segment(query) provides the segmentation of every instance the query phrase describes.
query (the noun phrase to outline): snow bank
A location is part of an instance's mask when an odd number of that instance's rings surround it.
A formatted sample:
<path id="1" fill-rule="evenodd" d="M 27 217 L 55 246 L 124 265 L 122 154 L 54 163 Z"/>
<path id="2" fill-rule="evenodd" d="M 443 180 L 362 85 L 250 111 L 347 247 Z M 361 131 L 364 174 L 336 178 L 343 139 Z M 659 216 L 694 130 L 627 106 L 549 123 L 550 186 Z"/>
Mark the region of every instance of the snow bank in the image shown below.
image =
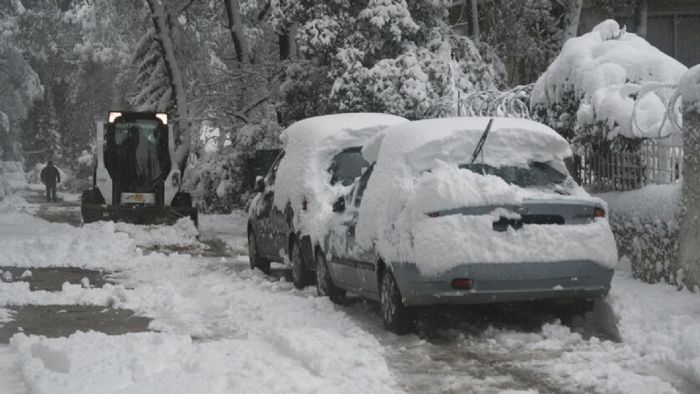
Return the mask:
<path id="1" fill-rule="evenodd" d="M 606 219 L 582 226 L 528 226 L 517 231 L 493 232 L 493 222 L 504 212 L 493 212 L 483 215 L 453 215 L 431 219 L 428 213 L 466 207 L 509 205 L 520 205 L 529 198 L 593 200 L 571 180 L 556 189 L 569 195 L 555 194 L 555 190 L 524 189 L 507 183 L 497 176 L 480 174 L 457 166 L 471 162 L 471 156 L 488 122 L 489 118 L 455 118 L 418 121 L 392 127 L 370 142 L 364 149 L 365 157 L 376 164 L 362 201 L 356 233 L 358 245 L 366 250 L 374 247 L 387 262 L 415 262 L 423 275 L 435 275 L 460 264 L 482 262 L 557 261 L 591 257 L 604 266 L 616 265 L 615 245 Z M 563 159 L 571 154 L 568 143 L 549 127 L 529 120 L 496 118 L 483 149 L 483 162 L 494 167 L 511 166 L 526 166 L 531 162 L 545 162 L 565 173 Z M 482 163 L 481 155 L 476 162 Z"/>
<path id="2" fill-rule="evenodd" d="M 80 228 L 46 222 L 21 213 L 9 212 L 0 215 L 0 265 L 31 266 L 59 265 L 120 270 L 110 278 L 120 284 L 106 284 L 101 288 L 84 288 L 79 285 L 64 284 L 60 292 L 31 291 L 27 282 L 0 283 L 0 320 L 13 318 L 3 306 L 33 304 L 68 304 L 101 305 L 129 309 L 152 319 L 150 328 L 161 332 L 110 336 L 93 332 L 78 332 L 66 338 L 48 338 L 18 334 L 13 337 L 9 349 L 0 348 L 0 392 L 8 385 L 6 379 L 23 380 L 30 392 L 38 393 L 86 393 L 103 392 L 156 393 L 221 393 L 263 391 L 268 392 L 391 393 L 399 391 L 384 359 L 382 347 L 372 335 L 364 331 L 326 298 L 316 297 L 314 290 L 298 291 L 287 281 L 274 281 L 260 272 L 248 269 L 247 257 L 198 258 L 187 255 L 155 253 L 144 255 L 139 246 L 171 244 L 178 236 L 159 226 L 124 226 L 111 223 L 93 223 Z M 209 236 L 227 236 L 239 242 L 245 239 L 245 216 L 240 213 L 223 217 L 203 217 L 202 231 Z M 182 237 L 193 236 L 196 232 L 186 223 L 178 223 Z M 15 359 L 18 371 L 5 364 L 8 359 Z"/>
<path id="3" fill-rule="evenodd" d="M 199 234 L 197 228 L 189 217 L 179 219 L 174 225 L 170 226 L 161 225 L 145 226 L 119 222 L 114 224 L 114 231 L 126 233 L 135 241 L 138 246 L 146 248 L 162 247 L 197 248 L 205 248 L 205 245 L 199 242 L 197 238 Z"/>
<path id="4" fill-rule="evenodd" d="M 27 186 L 26 176 L 22 167 L 21 163 L 12 161 L 0 161 L 0 202 L 9 196 L 10 196 L 13 190 L 20 189 Z"/>
<path id="5" fill-rule="evenodd" d="M 575 127 L 583 127 L 602 122 L 609 128 L 608 139 L 620 135 L 632 138 L 639 137 L 653 138 L 667 136 L 676 131 L 665 118 L 666 108 L 671 92 L 658 90 L 653 94 L 646 94 L 639 100 L 636 116 L 639 127 L 633 126 L 632 117 L 635 98 L 648 84 L 674 86 L 688 69 L 674 59 L 666 55 L 635 34 L 625 32 L 613 19 L 601 23 L 588 33 L 567 41 L 558 56 L 536 83 L 531 98 L 532 109 L 541 107 L 553 112 L 557 106 L 565 108 L 564 115 L 569 116 L 566 111 L 576 112 Z M 567 119 L 559 118 L 555 122 L 566 122 Z M 569 109 L 570 104 L 576 104 Z"/>
<path id="6" fill-rule="evenodd" d="M 208 393 L 255 392 L 277 392 L 300 393 L 312 392 L 345 393 L 359 392 L 378 393 L 391 388 L 374 379 L 379 373 L 361 365 L 326 365 L 312 353 L 306 353 L 310 357 L 297 359 L 281 356 L 288 351 L 314 351 L 314 341 L 304 340 L 307 349 L 297 348 L 300 343 L 267 343 L 234 338 L 208 342 L 194 342 L 188 335 L 173 335 L 157 333 L 141 333 L 113 336 L 92 332 L 79 332 L 67 338 L 50 339 L 19 334 L 11 339 L 11 349 L 19 355 L 20 370 L 28 387 L 33 393 L 69 394 L 105 392 L 154 393 L 183 393 L 204 392 Z M 337 355 L 339 360 L 351 358 L 350 353 Z M 348 373 L 355 378 L 354 382 L 344 375 Z M 359 375 L 360 370 L 368 375 Z"/>
<path id="7" fill-rule="evenodd" d="M 332 213 L 331 204 L 348 189 L 339 184 L 332 186 L 330 182 L 330 175 L 327 171 L 335 155 L 345 148 L 361 146 L 379 131 L 393 125 L 408 122 L 403 118 L 391 115 L 366 113 L 348 113 L 315 117 L 296 122 L 284 131 L 280 137 L 284 145 L 285 155 L 280 163 L 276 179 L 274 205 L 283 212 L 289 202 L 295 214 L 294 221 L 296 229 L 310 235 L 314 240 L 320 240 L 325 232 L 324 225 Z M 301 210 L 305 197 L 308 202 L 308 211 Z"/>
<path id="8" fill-rule="evenodd" d="M 651 283 L 661 281 L 681 285 L 682 274 L 677 263 L 679 220 L 681 197 L 681 183 L 669 185 L 649 185 L 637 190 L 622 192 L 612 192 L 597 195 L 607 202 L 609 207 L 609 219 L 621 256 L 626 256 L 630 259 L 632 271 L 636 277 Z"/>

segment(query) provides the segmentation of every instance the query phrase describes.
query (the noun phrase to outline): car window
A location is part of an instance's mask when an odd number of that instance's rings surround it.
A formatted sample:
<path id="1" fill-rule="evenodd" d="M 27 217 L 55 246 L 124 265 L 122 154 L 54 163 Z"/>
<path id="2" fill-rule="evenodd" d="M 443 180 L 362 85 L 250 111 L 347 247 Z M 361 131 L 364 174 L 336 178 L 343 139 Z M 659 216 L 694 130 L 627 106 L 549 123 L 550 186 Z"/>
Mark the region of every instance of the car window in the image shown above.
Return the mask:
<path id="1" fill-rule="evenodd" d="M 353 148 L 345 149 L 334 157 L 328 170 L 331 175 L 331 184 L 333 185 L 339 182 L 344 186 L 348 186 L 352 185 L 356 178 L 362 175 L 363 169 L 368 167 L 369 164 L 362 155 L 360 147 L 355 147 Z"/>
<path id="2" fill-rule="evenodd" d="M 527 167 L 509 166 L 495 167 L 485 164 L 465 164 L 458 167 L 468 169 L 474 172 L 487 175 L 494 175 L 499 177 L 508 183 L 527 188 L 536 187 L 548 187 L 562 184 L 567 179 L 567 175 L 560 172 L 545 163 L 539 162 L 531 162 Z"/>
<path id="3" fill-rule="evenodd" d="M 278 157 L 274 162 L 270 169 L 266 178 L 266 182 L 268 186 L 273 186 L 276 178 L 276 174 L 279 167 L 280 163 L 284 156 L 285 155 L 285 151 L 281 151 Z"/>
<path id="4" fill-rule="evenodd" d="M 374 168 L 374 164 L 367 168 L 360 178 L 355 195 L 354 202 L 355 207 L 359 207 L 365 190 L 367 186 L 370 177 L 372 173 Z"/>

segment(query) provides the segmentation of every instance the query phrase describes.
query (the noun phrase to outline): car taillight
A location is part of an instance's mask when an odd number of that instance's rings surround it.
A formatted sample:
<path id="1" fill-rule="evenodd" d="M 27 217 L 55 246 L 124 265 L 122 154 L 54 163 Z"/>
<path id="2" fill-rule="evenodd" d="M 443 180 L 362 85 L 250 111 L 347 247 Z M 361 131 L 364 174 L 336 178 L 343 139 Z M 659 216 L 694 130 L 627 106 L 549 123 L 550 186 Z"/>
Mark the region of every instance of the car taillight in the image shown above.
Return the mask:
<path id="1" fill-rule="evenodd" d="M 451 285 L 453 289 L 467 290 L 471 289 L 473 285 L 473 281 L 469 278 L 456 278 L 452 280 Z"/>
<path id="2" fill-rule="evenodd" d="M 605 217 L 605 211 L 601 208 L 595 208 L 593 213 L 593 217 L 596 218 L 600 218 Z"/>
<path id="3" fill-rule="evenodd" d="M 305 212 L 308 208 L 308 201 L 306 197 L 304 196 L 302 203 L 302 208 Z"/>

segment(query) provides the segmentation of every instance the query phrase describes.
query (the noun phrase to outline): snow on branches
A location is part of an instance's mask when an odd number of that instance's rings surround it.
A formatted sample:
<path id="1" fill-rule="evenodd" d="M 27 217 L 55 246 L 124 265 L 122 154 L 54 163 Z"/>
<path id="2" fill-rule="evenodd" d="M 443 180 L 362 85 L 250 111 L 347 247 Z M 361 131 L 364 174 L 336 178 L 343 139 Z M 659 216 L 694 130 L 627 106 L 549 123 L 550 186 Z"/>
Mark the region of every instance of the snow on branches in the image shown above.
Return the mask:
<path id="1" fill-rule="evenodd" d="M 675 132 L 673 125 L 667 121 L 667 109 L 672 93 L 667 87 L 677 84 L 687 68 L 674 59 L 666 55 L 635 34 L 628 33 L 613 20 L 608 20 L 601 23 L 588 33 L 567 41 L 559 55 L 538 80 L 533 89 L 530 106 L 539 117 L 568 137 L 576 140 L 592 130 L 599 132 L 603 129 L 603 136 L 609 140 L 619 136 L 630 138 L 655 138 L 667 136 Z"/>

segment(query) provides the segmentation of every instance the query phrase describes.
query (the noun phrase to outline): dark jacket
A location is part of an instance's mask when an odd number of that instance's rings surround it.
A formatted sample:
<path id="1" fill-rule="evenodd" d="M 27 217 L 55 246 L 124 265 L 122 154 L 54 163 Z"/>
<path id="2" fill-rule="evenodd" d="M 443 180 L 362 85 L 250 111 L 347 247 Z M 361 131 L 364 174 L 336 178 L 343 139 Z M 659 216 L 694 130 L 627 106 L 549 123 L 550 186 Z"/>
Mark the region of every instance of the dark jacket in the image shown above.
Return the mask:
<path id="1" fill-rule="evenodd" d="M 60 183 L 60 174 L 56 167 L 52 165 L 47 165 L 41 172 L 40 176 L 42 182 L 46 185 L 54 186 L 58 183 Z"/>

